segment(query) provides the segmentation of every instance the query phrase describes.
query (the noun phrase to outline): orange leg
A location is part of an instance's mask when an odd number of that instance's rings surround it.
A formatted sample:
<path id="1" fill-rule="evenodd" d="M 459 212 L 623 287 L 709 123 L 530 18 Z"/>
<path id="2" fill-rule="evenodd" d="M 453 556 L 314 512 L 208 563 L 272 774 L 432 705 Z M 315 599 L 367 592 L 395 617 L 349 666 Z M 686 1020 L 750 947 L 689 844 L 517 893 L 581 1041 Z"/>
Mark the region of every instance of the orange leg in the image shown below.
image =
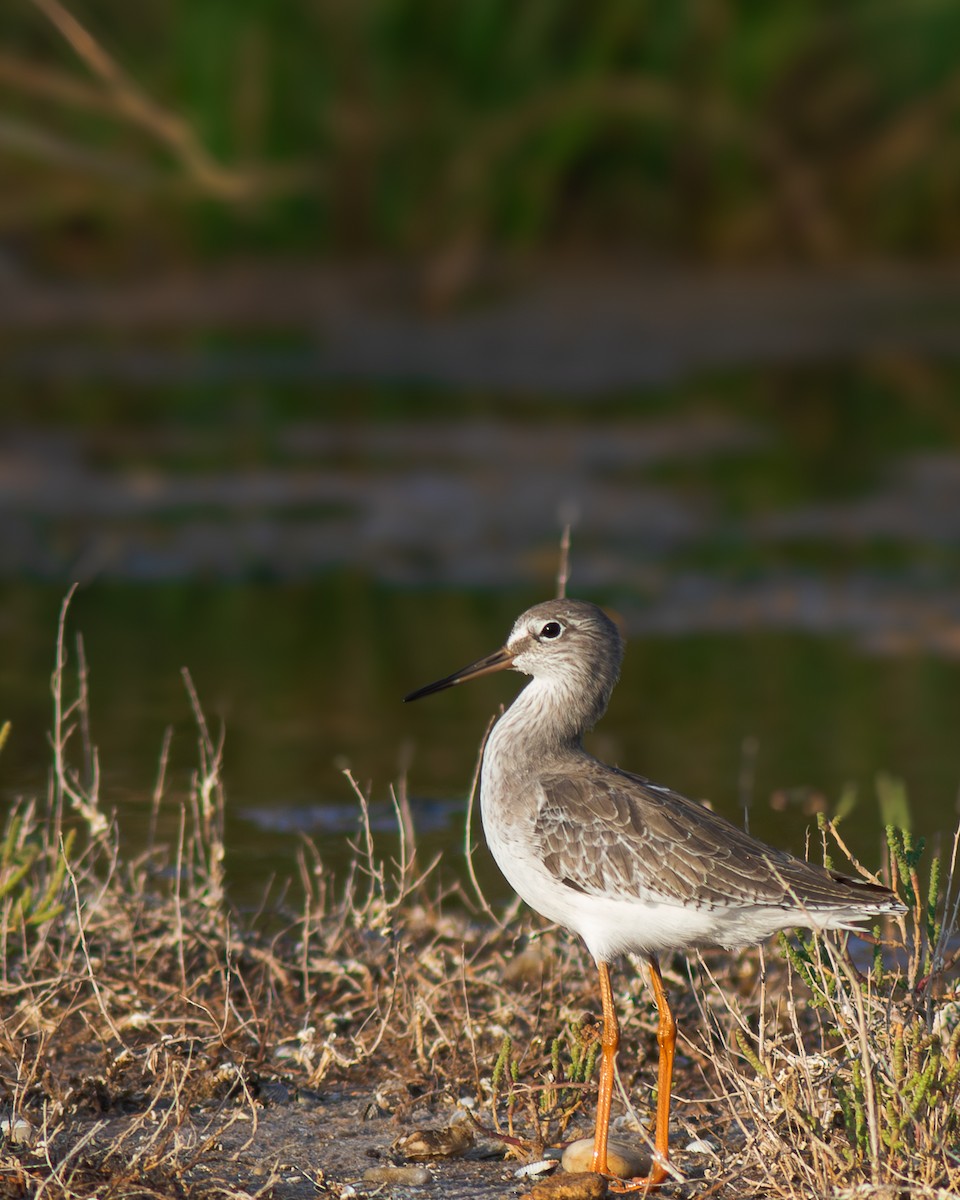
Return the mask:
<path id="1" fill-rule="evenodd" d="M 601 1067 L 598 1091 L 598 1105 L 593 1157 L 591 1166 L 593 1171 L 602 1174 L 607 1174 L 607 1148 L 616 1057 L 619 1045 L 619 1025 L 614 1005 L 608 963 L 598 963 L 603 1019 L 603 1027 L 601 1041 Z"/>
<path id="2" fill-rule="evenodd" d="M 657 1038 L 659 1047 L 658 1092 L 655 1137 L 656 1158 L 648 1176 L 628 1181 L 614 1187 L 614 1191 L 641 1191 L 645 1193 L 658 1187 L 667 1176 L 666 1164 L 669 1150 L 669 1122 L 673 1068 L 676 1040 L 676 1024 L 670 1008 L 656 957 L 649 955 L 651 981 L 659 1017 Z M 592 1168 L 596 1172 L 607 1174 L 607 1148 L 615 1062 L 619 1041 L 619 1027 L 613 1002 L 608 965 L 599 964 L 603 1022 L 601 1071 L 598 1094 L 598 1108 Z"/>
<path id="3" fill-rule="evenodd" d="M 671 1011 L 657 960 L 654 955 L 649 955 L 649 961 L 651 982 L 658 1011 L 658 1028 L 657 1037 L 659 1050 L 657 1114 L 656 1120 L 655 1143 L 657 1158 L 651 1166 L 650 1174 L 642 1182 L 646 1191 L 658 1186 L 668 1176 L 665 1164 L 669 1156 L 669 1124 L 673 1070 L 677 1033 L 675 1020 Z"/>

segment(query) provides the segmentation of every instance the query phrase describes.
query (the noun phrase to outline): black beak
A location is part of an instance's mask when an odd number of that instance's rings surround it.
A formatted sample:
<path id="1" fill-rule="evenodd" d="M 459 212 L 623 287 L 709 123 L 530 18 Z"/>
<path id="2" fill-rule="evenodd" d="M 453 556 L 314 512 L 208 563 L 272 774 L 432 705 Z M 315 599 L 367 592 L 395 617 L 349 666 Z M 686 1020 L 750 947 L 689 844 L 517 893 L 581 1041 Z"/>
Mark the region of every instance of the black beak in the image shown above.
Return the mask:
<path id="1" fill-rule="evenodd" d="M 414 701 L 422 697 L 448 688 L 465 681 L 512 667 L 514 657 L 505 647 L 437 681 L 415 690 L 404 697 L 404 702 Z"/>

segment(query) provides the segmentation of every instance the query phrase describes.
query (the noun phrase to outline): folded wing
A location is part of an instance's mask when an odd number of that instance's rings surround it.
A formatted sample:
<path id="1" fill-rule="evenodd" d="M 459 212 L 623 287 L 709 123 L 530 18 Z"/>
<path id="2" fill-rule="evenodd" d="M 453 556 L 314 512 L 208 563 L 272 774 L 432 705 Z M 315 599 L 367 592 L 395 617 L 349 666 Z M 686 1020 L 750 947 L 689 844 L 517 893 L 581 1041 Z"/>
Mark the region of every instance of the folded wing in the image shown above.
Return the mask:
<path id="1" fill-rule="evenodd" d="M 696 907 L 726 908 L 748 905 L 794 908 L 799 904 L 813 912 L 854 906 L 870 912 L 899 911 L 902 907 L 888 888 L 833 872 L 765 845 L 711 810 L 641 777 L 596 763 L 596 771 L 541 777 L 542 792 L 535 828 L 541 859 L 558 880 L 578 891 L 592 895 L 660 901 Z"/>

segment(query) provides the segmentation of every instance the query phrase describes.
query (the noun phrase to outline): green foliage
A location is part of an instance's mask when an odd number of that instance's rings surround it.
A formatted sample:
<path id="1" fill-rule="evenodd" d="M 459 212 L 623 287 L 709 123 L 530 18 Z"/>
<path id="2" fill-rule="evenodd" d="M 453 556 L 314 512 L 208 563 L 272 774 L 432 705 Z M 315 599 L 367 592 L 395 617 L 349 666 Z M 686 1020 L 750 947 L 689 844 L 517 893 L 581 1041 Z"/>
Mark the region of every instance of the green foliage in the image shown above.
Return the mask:
<path id="1" fill-rule="evenodd" d="M 562 1138 L 571 1119 L 583 1107 L 586 1087 L 593 1075 L 601 1041 L 596 1028 L 590 1021 L 567 1025 L 550 1043 L 548 1060 L 542 1070 L 542 1083 L 528 1083 L 523 1080 L 520 1060 L 515 1054 L 513 1041 L 507 1033 L 503 1037 L 491 1073 L 491 1105 L 494 1125 L 499 1130 L 503 1129 L 502 1117 L 506 1116 L 506 1130 L 511 1137 L 516 1136 L 515 1123 L 519 1109 L 528 1119 L 524 1125 L 525 1135 L 541 1146 Z"/>
<path id="2" fill-rule="evenodd" d="M 956 250 L 958 178 L 944 154 L 960 110 L 949 49 L 960 39 L 960 14 L 950 0 L 874 5 L 644 5 L 618 0 L 574 7 L 529 0 L 522 7 L 492 0 L 455 4 L 426 0 L 374 0 L 365 4 L 207 0 L 200 4 L 115 6 L 78 8 L 77 15 L 157 107 L 158 120 L 131 129 L 131 103 L 72 80 L 72 56 L 31 6 L 3 21 L 5 51 L 27 76 L 67 78 L 72 99 L 62 105 L 6 80 L 8 109 L 47 139 L 69 143 L 72 154 L 42 163 L 43 204 L 27 207 L 37 171 L 28 154 L 3 163 L 28 220 L 65 221 L 80 211 L 103 238 L 115 223 L 215 253 L 239 247 L 417 249 L 479 237 L 547 244 L 568 235 L 621 247 L 625 239 L 726 257 L 737 251 L 827 257 L 840 253 Z M 804 206 L 794 199 L 798 172 L 807 181 Z M 57 188 L 58 172 L 74 186 Z"/>
<path id="3" fill-rule="evenodd" d="M 916 839 L 907 831 L 888 825 L 886 831 L 892 874 L 910 910 L 917 936 L 913 945 L 908 970 L 908 977 L 914 987 L 931 970 L 933 950 L 940 940 L 942 900 L 941 891 L 941 861 L 937 855 L 930 862 L 925 886 L 920 868 L 926 846 L 923 838 Z"/>
<path id="4" fill-rule="evenodd" d="M 0 851 L 0 927 L 7 936 L 27 926 L 36 928 L 48 924 L 65 910 L 61 898 L 68 864 L 76 833 L 71 830 L 64 837 L 62 849 L 46 846 L 32 820 L 32 809 L 13 811 L 8 818 Z"/>
<path id="5" fill-rule="evenodd" d="M 737 1029 L 735 1033 L 735 1040 L 741 1052 L 754 1070 L 760 1076 L 769 1076 L 769 1068 L 758 1056 L 748 1041 L 742 1030 Z"/>
<path id="6" fill-rule="evenodd" d="M 9 814 L 0 847 L 0 933 L 6 939 L 27 927 L 38 928 L 51 922 L 65 910 L 61 898 L 75 833 L 71 831 L 64 837 L 62 849 L 48 844 L 36 822 L 33 805 L 14 808 Z M 0 728 L 0 752 L 9 738 L 11 723 L 7 720 Z"/>
<path id="7" fill-rule="evenodd" d="M 960 1065 L 957 1033 L 945 1045 L 939 1035 L 929 1033 L 921 1019 L 893 1023 L 877 1050 L 889 1053 L 889 1071 L 875 1069 L 873 1073 L 874 1103 L 881 1119 L 877 1121 L 878 1134 L 887 1154 L 906 1157 L 935 1140 L 944 1139 L 943 1144 L 955 1144 L 960 1130 Z M 862 1059 L 853 1058 L 834 1078 L 834 1090 L 841 1108 L 847 1140 L 846 1157 L 852 1163 L 869 1162 L 869 1105 Z"/>
<path id="8" fill-rule="evenodd" d="M 561 1034 L 552 1040 L 548 1085 L 541 1094 L 540 1109 L 545 1115 L 557 1117 L 564 1127 L 573 1112 L 582 1104 L 583 1087 L 564 1087 L 563 1084 L 583 1085 L 591 1080 L 600 1048 L 600 1043 L 593 1027 L 580 1024 L 568 1025 Z"/>
<path id="9" fill-rule="evenodd" d="M 510 1036 L 505 1033 L 492 1073 L 492 1085 L 495 1092 L 502 1086 L 512 1054 L 512 1042 Z"/>
<path id="10" fill-rule="evenodd" d="M 819 1008 L 828 1004 L 836 990 L 836 976 L 831 973 L 824 973 L 822 969 L 823 955 L 818 952 L 817 937 L 812 934 L 807 935 L 797 934 L 795 940 L 791 940 L 782 930 L 777 936 L 780 947 L 796 972 L 810 990 L 810 1002 L 813 1007 Z"/>
<path id="11" fill-rule="evenodd" d="M 508 1034 L 504 1034 L 497 1057 L 494 1064 L 491 1077 L 491 1106 L 495 1128 L 501 1129 L 500 1105 L 501 1097 L 505 1095 L 505 1106 L 508 1132 L 512 1137 L 514 1128 L 514 1115 L 518 1097 L 517 1083 L 519 1079 L 519 1068 L 514 1056 L 512 1039 Z"/>

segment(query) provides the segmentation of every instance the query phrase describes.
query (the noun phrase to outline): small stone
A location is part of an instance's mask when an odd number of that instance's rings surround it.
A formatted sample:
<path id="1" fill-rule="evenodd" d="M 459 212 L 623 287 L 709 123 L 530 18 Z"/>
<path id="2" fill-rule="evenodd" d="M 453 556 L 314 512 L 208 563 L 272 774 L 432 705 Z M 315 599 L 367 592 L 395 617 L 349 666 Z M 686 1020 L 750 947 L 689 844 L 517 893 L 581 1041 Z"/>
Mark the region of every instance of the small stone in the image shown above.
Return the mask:
<path id="1" fill-rule="evenodd" d="M 472 1128 L 461 1120 L 445 1128 L 415 1130 L 396 1138 L 392 1148 L 412 1160 L 461 1156 L 472 1146 L 474 1139 Z"/>
<path id="2" fill-rule="evenodd" d="M 608 1195 L 608 1182 L 606 1178 L 593 1172 L 556 1175 L 535 1183 L 530 1190 L 521 1200 L 601 1200 Z"/>
<path id="3" fill-rule="evenodd" d="M 389 1185 L 417 1187 L 430 1183 L 432 1179 L 431 1173 L 426 1167 L 418 1166 L 382 1166 L 368 1169 L 363 1176 L 363 1182 L 372 1185 Z"/>
<path id="4" fill-rule="evenodd" d="M 526 1178 L 540 1175 L 544 1175 L 553 1170 L 559 1165 L 556 1159 L 543 1159 L 522 1166 L 515 1171 L 515 1178 Z"/>
<path id="5" fill-rule="evenodd" d="M 611 1137 L 608 1142 L 607 1166 L 610 1174 L 620 1179 L 633 1179 L 649 1172 L 649 1156 L 642 1148 L 633 1143 Z M 594 1137 L 580 1139 L 569 1144 L 564 1150 L 561 1162 L 564 1171 L 574 1173 L 591 1170 L 594 1145 Z"/>
<path id="6" fill-rule="evenodd" d="M 528 983 L 536 985 L 542 979 L 547 966 L 547 955 L 542 943 L 537 942 L 509 958 L 503 968 L 503 981 L 510 984 Z"/>
<path id="7" fill-rule="evenodd" d="M 464 1157 L 473 1161 L 479 1161 L 505 1158 L 505 1143 L 497 1138 L 487 1137 L 475 1132 L 472 1146 L 464 1152 Z"/>
<path id="8" fill-rule="evenodd" d="M 4 1115 L 0 1120 L 0 1132 L 9 1142 L 28 1145 L 32 1145 L 34 1138 L 34 1132 L 32 1124 L 23 1117 L 13 1115 Z"/>
<path id="9" fill-rule="evenodd" d="M 271 1105 L 281 1105 L 288 1104 L 291 1099 L 291 1091 L 285 1083 L 278 1079 L 260 1080 L 257 1097 L 264 1106 Z"/>

